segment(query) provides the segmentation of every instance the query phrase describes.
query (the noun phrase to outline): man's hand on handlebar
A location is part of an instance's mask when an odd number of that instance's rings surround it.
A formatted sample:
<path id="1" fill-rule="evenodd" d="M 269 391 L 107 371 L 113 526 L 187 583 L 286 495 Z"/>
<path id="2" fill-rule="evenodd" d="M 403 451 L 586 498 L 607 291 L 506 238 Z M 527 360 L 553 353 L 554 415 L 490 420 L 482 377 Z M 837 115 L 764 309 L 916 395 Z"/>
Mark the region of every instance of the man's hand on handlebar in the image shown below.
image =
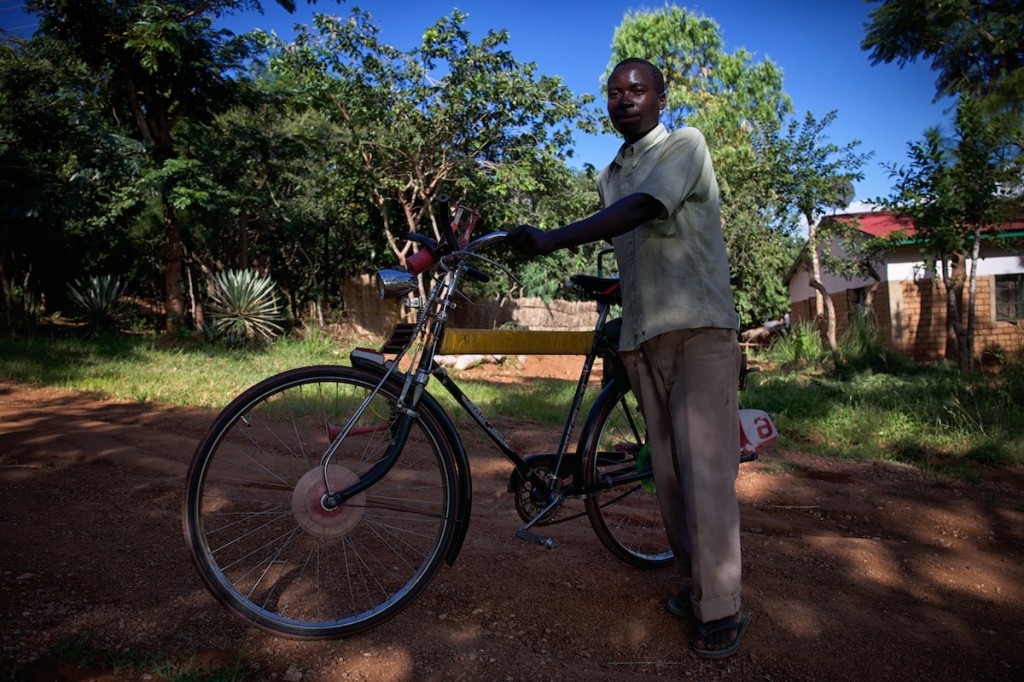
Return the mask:
<path id="1" fill-rule="evenodd" d="M 555 248 L 553 241 L 549 233 L 529 225 L 521 225 L 510 230 L 506 238 L 506 243 L 512 248 L 528 256 L 547 255 L 553 252 Z"/>

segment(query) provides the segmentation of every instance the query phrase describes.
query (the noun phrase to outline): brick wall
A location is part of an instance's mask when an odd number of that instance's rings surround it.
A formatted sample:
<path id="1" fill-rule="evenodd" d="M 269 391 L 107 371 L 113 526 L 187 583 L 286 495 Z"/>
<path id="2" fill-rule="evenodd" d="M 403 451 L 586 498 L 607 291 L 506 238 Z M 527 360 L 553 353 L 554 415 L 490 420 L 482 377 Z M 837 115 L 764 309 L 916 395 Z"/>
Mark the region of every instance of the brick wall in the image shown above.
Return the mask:
<path id="1" fill-rule="evenodd" d="M 882 283 L 876 288 L 872 309 L 881 338 L 890 346 L 906 354 L 916 361 L 928 362 L 941 360 L 945 357 L 946 339 L 946 304 L 945 291 L 941 282 L 929 279 L 917 282 L 907 281 Z M 978 277 L 977 282 L 974 341 L 975 354 L 980 354 L 985 351 L 1024 355 L 1024 325 L 995 320 L 994 278 L 990 277 Z M 850 304 L 847 291 L 832 295 L 837 317 L 837 334 L 841 335 L 849 325 Z M 790 317 L 794 324 L 814 317 L 814 298 L 804 301 L 794 302 Z"/>

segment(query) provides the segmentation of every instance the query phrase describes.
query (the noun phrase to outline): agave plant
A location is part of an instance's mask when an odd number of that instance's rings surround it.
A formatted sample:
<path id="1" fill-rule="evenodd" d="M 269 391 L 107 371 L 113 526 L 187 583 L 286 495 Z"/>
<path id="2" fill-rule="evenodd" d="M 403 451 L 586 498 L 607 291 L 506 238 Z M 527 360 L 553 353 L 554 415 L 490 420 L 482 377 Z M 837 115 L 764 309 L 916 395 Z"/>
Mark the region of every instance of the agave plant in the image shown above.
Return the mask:
<path id="1" fill-rule="evenodd" d="M 276 294 L 276 285 L 269 276 L 263 276 L 251 270 L 231 270 L 214 275 L 209 294 L 211 299 L 210 315 L 215 336 L 235 346 L 244 346 L 267 343 L 284 330 L 278 323 L 283 319 Z"/>
<path id="2" fill-rule="evenodd" d="M 769 357 L 781 364 L 808 364 L 817 365 L 824 361 L 828 354 L 820 333 L 812 321 L 804 321 L 794 325 L 787 334 L 776 338 L 769 351 Z"/>
<path id="3" fill-rule="evenodd" d="M 126 326 L 131 312 L 131 307 L 124 299 L 125 287 L 119 278 L 112 275 L 91 276 L 84 280 L 79 279 L 67 286 L 67 293 L 72 305 L 69 318 L 83 323 L 90 334 L 119 331 Z"/>

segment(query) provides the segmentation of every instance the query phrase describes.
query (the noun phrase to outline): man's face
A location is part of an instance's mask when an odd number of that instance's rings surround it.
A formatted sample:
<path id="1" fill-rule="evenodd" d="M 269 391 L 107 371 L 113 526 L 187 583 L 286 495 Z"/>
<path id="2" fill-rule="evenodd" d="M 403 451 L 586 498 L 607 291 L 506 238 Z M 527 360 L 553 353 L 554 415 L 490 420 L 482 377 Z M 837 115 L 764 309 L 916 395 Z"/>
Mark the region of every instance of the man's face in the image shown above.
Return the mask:
<path id="1" fill-rule="evenodd" d="M 648 68 L 641 64 L 630 63 L 619 67 L 613 72 L 607 83 L 607 110 L 614 127 L 630 145 L 640 139 L 658 125 L 661 111 L 665 104 L 665 95 L 657 93 L 654 80 Z"/>

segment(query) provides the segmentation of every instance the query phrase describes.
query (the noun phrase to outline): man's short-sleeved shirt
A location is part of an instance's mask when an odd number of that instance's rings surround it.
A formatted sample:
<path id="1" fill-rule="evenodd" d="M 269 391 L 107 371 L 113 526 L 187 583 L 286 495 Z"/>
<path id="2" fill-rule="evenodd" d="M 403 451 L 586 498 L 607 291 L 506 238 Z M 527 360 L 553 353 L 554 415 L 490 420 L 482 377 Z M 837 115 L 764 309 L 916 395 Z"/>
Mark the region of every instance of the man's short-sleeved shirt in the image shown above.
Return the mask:
<path id="1" fill-rule="evenodd" d="M 714 328 L 738 329 L 738 321 L 730 288 L 729 265 L 721 229 L 719 195 L 710 155 L 703 135 L 695 128 L 685 128 L 669 134 L 661 124 L 634 145 L 623 145 L 613 162 L 598 177 L 598 189 L 605 207 L 630 194 L 644 193 L 659 201 L 664 209 L 660 217 L 613 239 L 623 295 L 623 322 L 619 349 L 634 350 L 647 340 L 666 332 L 681 329 Z"/>

